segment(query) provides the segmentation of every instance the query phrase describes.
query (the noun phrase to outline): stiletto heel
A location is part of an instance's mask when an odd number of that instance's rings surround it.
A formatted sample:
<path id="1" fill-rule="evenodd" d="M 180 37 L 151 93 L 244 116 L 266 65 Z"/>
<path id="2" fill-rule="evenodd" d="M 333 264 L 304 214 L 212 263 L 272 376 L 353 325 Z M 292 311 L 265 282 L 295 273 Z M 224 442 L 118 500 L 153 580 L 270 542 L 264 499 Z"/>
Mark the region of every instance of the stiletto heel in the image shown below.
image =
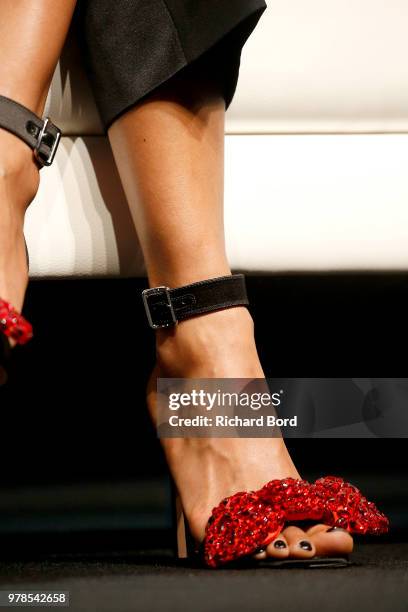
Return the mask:
<path id="1" fill-rule="evenodd" d="M 174 499 L 178 557 L 184 558 L 198 555 L 207 567 L 215 568 L 236 566 L 301 567 L 317 568 L 330 567 L 346 567 L 349 563 L 347 555 L 339 557 L 314 557 L 307 559 L 273 559 L 258 560 L 253 557 L 259 549 L 265 549 L 282 531 L 287 525 L 304 521 L 316 521 L 357 534 L 381 534 L 388 531 L 389 523 L 386 517 L 351 484 L 338 477 L 326 475 L 312 483 L 299 479 L 288 478 L 270 481 L 257 491 L 239 492 L 222 500 L 212 511 L 207 523 L 204 540 L 198 547 L 192 540 L 179 497 L 175 494 Z M 145 290 L 142 295 L 149 324 L 154 329 L 176 325 L 178 321 L 195 315 L 240 305 L 248 305 L 244 275 L 234 275 L 203 281 L 174 289 L 163 286 Z"/>
<path id="2" fill-rule="evenodd" d="M 27 108 L 13 100 L 0 95 L 0 127 L 12 133 L 26 143 L 32 150 L 36 162 L 40 167 L 51 165 L 57 150 L 61 135 L 60 131 L 47 117 L 43 120 Z M 9 359 L 10 349 L 9 338 L 17 344 L 24 344 L 32 338 L 32 326 L 21 314 L 16 311 L 12 305 L 0 297 L 0 387 L 7 381 L 7 367 Z M 27 246 L 25 245 L 28 266 L 28 255 Z"/>
<path id="3" fill-rule="evenodd" d="M 189 553 L 187 544 L 186 531 L 186 524 L 180 496 L 177 494 L 175 498 L 175 519 L 176 535 L 177 551 L 177 555 L 179 559 L 184 559 L 189 557 Z"/>
<path id="4" fill-rule="evenodd" d="M 195 553 L 195 544 L 188 528 L 184 513 L 180 496 L 173 481 L 171 483 L 171 497 L 173 521 L 173 532 L 175 537 L 174 544 L 174 548 L 175 554 L 178 559 L 183 559 L 192 558 Z"/>

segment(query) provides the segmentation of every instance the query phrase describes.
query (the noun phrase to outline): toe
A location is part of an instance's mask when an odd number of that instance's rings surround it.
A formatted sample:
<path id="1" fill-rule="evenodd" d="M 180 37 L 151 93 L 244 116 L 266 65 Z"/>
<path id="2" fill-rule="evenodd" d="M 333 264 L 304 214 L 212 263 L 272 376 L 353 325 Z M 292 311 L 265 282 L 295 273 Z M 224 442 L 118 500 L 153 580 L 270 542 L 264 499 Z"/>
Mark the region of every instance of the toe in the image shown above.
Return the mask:
<path id="1" fill-rule="evenodd" d="M 258 560 L 262 560 L 266 558 L 267 556 L 266 548 L 259 548 L 257 552 L 255 554 L 254 552 L 253 558 Z"/>
<path id="2" fill-rule="evenodd" d="M 279 559 L 285 558 L 289 556 L 289 547 L 286 539 L 282 533 L 267 546 L 266 552 L 268 557 L 281 558 Z"/>
<path id="3" fill-rule="evenodd" d="M 315 556 L 316 550 L 311 537 L 309 537 L 307 533 L 298 527 L 293 526 L 289 526 L 282 532 L 287 542 L 289 549 L 289 557 L 303 559 Z"/>
<path id="4" fill-rule="evenodd" d="M 351 553 L 353 549 L 353 539 L 347 531 L 339 528 L 331 528 L 327 525 L 319 526 L 315 526 L 314 531 L 308 530 L 307 535 L 315 548 L 317 556 L 328 556 L 343 555 Z M 317 527 L 323 527 L 318 530 Z"/>

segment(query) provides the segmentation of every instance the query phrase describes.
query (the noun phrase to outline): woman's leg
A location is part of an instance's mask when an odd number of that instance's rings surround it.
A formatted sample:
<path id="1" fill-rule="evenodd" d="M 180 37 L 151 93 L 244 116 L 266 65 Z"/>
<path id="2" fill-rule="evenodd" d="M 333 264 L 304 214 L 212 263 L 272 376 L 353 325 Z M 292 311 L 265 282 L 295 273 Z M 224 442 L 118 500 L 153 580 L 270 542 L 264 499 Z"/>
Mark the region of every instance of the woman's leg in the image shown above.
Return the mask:
<path id="1" fill-rule="evenodd" d="M 206 75 L 191 71 L 181 73 L 116 121 L 109 130 L 109 136 L 143 249 L 151 286 L 162 285 L 177 286 L 230 273 L 225 251 L 223 217 L 224 100 L 214 82 Z M 258 488 L 273 478 L 300 477 L 281 439 L 216 439 L 162 439 L 169 466 L 176 482 L 193 536 L 199 541 L 203 538 L 205 525 L 212 509 L 224 497 L 238 491 Z M 170 331 L 161 329 L 157 333 L 157 357 L 156 376 L 201 378 L 220 377 L 260 378 L 264 376 L 255 345 L 252 320 L 246 307 L 237 307 L 186 320 Z M 290 527 L 261 555 L 309 557 L 318 552 L 330 553 L 350 550 L 353 539 L 346 533 L 310 535 L 294 527 Z M 153 380 L 149 393 L 150 410 L 154 411 L 155 392 Z M 323 526 L 314 530 L 327 530 Z"/>
<path id="2" fill-rule="evenodd" d="M 0 94 L 15 100 L 40 115 L 43 111 L 49 85 L 65 39 L 75 5 L 75 0 L 1 0 L 0 38 Z M 6 130 L 0 129 L 0 297 L 12 303 L 16 309 L 21 309 L 27 282 L 27 267 L 23 233 L 23 223 L 25 211 L 37 192 L 39 181 L 39 172 L 31 150 L 26 144 Z"/>

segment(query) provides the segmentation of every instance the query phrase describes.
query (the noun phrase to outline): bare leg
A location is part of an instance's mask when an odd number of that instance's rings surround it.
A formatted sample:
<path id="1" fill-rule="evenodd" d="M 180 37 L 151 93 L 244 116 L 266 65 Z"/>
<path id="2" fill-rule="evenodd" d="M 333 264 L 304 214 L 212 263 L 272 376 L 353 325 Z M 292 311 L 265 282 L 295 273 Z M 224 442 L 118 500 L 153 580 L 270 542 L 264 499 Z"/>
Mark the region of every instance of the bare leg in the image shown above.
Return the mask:
<path id="1" fill-rule="evenodd" d="M 224 100 L 210 82 L 196 74 L 196 82 L 191 74 L 189 78 L 173 78 L 161 89 L 117 120 L 109 131 L 109 136 L 143 248 L 150 284 L 174 286 L 230 273 L 224 247 L 223 202 Z M 258 488 L 273 478 L 298 477 L 298 473 L 281 439 L 168 439 L 163 441 L 168 462 L 182 498 L 182 502 L 193 534 L 198 541 L 203 538 L 205 525 L 212 508 L 224 497 L 237 491 Z M 171 331 L 161 330 L 157 333 L 157 363 L 155 375 L 173 377 L 264 377 L 254 341 L 252 320 L 246 308 L 234 308 L 186 320 Z M 326 552 L 349 550 L 353 540 L 346 534 L 337 534 L 330 547 L 324 539 L 330 538 L 329 534 L 323 536 L 323 544 L 299 529 L 290 526 L 262 555 L 309 557 L 326 545 Z M 155 391 L 153 377 L 148 396 L 150 408 L 154 414 Z M 299 544 L 306 539 L 307 547 Z"/>
<path id="2" fill-rule="evenodd" d="M 51 79 L 63 45 L 72 16 L 76 0 L 2 0 L 1 5 L 0 36 L 0 94 L 16 100 L 38 114 L 42 113 Z M 39 170 L 34 162 L 32 150 L 19 139 L 5 130 L 0 129 L 0 297 L 9 301 L 19 310 L 22 305 L 27 282 L 27 268 L 23 235 L 23 223 L 25 211 L 37 192 L 39 181 Z"/>

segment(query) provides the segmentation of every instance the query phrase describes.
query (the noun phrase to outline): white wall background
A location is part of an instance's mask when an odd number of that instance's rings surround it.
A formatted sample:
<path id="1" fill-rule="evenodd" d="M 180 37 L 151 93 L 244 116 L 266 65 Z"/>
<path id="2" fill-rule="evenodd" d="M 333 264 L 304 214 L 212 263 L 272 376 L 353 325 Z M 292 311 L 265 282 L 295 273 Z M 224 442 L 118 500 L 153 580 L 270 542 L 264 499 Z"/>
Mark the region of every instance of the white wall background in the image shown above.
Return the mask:
<path id="1" fill-rule="evenodd" d="M 401 0 L 268 0 L 268 8 L 244 48 L 237 93 L 227 115 L 225 204 L 228 252 L 233 268 L 256 272 L 332 270 L 399 270 L 408 268 L 408 41 L 408 3 Z M 71 71 L 78 50 L 70 43 L 56 73 L 48 105 L 51 116 L 66 134 L 53 167 L 42 171 L 41 189 L 27 216 L 26 230 L 33 277 L 143 274 L 143 262 L 109 147 L 103 136 L 86 79 L 79 70 Z"/>

